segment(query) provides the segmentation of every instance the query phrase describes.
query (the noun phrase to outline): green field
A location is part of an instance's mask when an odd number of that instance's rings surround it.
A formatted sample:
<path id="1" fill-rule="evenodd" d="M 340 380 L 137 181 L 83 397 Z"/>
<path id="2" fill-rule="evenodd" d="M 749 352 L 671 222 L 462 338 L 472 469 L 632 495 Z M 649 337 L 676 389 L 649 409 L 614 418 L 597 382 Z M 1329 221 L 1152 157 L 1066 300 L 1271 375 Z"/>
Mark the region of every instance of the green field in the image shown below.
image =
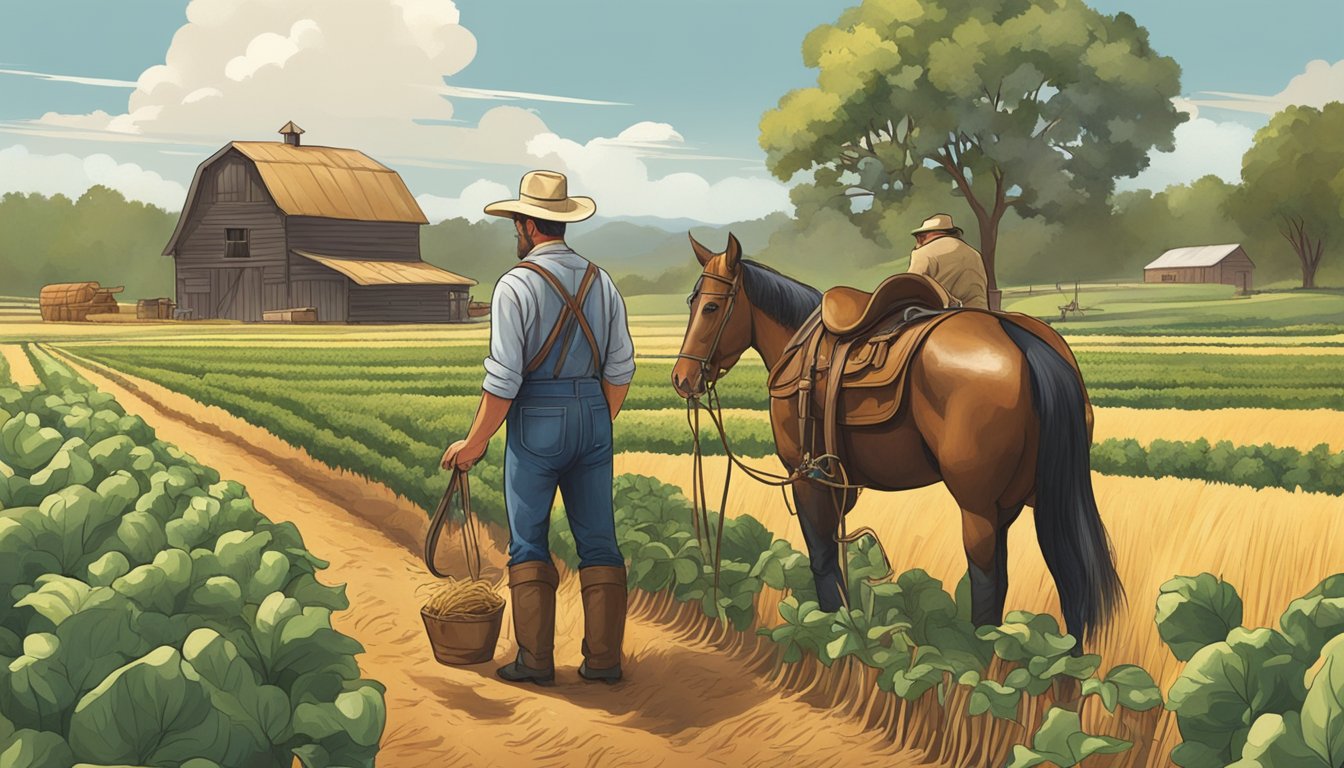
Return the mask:
<path id="1" fill-rule="evenodd" d="M 292 523 L 274 523 L 257 511 L 244 488 L 156 437 L 147 424 L 43 353 L 32 356 L 43 385 L 17 389 L 0 369 L 0 590 L 7 598 L 0 606 L 0 766 L 42 768 L 74 765 L 186 765 L 197 768 L 243 765 L 288 768 L 298 756 L 307 765 L 373 766 L 385 719 L 382 685 L 362 677 L 353 655 L 363 652 L 359 643 L 331 628 L 330 614 L 349 607 L 343 588 L 323 585 L 315 577 L 327 564 L 310 554 Z"/>

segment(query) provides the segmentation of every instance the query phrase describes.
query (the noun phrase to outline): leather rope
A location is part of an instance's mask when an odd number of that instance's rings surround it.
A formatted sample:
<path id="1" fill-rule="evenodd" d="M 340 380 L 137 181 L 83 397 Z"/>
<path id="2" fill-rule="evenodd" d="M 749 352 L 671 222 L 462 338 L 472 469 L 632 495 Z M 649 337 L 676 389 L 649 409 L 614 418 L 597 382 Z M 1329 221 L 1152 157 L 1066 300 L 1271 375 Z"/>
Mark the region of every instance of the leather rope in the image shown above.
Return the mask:
<path id="1" fill-rule="evenodd" d="M 450 578 L 449 574 L 439 571 L 435 563 L 435 554 L 439 538 L 448 518 L 454 496 L 458 497 L 463 517 L 462 524 L 463 549 L 471 579 L 476 582 L 481 577 L 481 552 L 476 528 L 467 471 L 453 469 L 449 482 L 432 518 L 426 536 L 423 557 L 426 566 L 432 574 L 440 578 Z"/>

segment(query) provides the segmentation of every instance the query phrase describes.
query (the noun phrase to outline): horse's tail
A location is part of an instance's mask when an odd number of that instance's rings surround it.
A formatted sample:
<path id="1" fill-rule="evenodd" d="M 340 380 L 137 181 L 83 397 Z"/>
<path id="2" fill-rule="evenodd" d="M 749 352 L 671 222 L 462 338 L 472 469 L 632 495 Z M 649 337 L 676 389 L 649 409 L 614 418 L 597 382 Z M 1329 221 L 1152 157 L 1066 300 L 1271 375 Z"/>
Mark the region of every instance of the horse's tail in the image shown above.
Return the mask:
<path id="1" fill-rule="evenodd" d="M 1033 403 L 1039 422 L 1034 514 L 1037 537 L 1047 565 L 1055 579 L 1068 631 L 1079 636 L 1076 648 L 1082 648 L 1084 637 L 1107 622 L 1124 597 L 1124 591 L 1115 568 L 1107 534 L 1099 515 L 1093 491 L 1090 472 L 1090 442 L 1086 419 L 1086 407 L 1081 380 L 1074 367 L 1046 342 L 1007 320 L 1000 324 L 1026 358 L 1030 373 Z"/>

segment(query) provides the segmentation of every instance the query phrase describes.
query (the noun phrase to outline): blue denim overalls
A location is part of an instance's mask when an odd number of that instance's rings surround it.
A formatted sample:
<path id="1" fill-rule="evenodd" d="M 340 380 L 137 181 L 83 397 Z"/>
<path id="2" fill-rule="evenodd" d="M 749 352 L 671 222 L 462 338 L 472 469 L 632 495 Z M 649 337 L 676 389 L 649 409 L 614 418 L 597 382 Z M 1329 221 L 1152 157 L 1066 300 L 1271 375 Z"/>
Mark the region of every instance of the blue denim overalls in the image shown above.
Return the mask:
<path id="1" fill-rule="evenodd" d="M 517 265 L 538 273 L 566 301 L 545 344 L 527 367 L 524 379 L 508 413 L 504 478 L 506 507 L 510 529 L 509 566 L 531 561 L 549 561 L 549 517 L 558 488 L 577 547 L 581 569 L 593 566 L 624 566 L 624 558 L 617 547 L 612 500 L 613 472 L 612 419 L 599 381 L 602 359 L 581 309 L 598 271 L 591 263 L 576 296 L 571 296 L 551 273 L 539 265 L 523 262 Z M 591 354 L 593 375 L 580 378 L 555 378 L 572 346 L 575 354 Z M 575 336 L 586 337 L 587 345 Z"/>

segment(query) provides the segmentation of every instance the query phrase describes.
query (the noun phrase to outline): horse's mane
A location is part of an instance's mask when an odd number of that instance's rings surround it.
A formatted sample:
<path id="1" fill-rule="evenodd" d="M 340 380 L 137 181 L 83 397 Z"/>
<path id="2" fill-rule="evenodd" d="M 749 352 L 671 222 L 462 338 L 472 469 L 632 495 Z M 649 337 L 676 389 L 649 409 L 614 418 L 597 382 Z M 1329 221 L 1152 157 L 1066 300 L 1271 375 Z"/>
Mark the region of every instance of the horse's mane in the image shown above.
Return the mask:
<path id="1" fill-rule="evenodd" d="M 743 285 L 746 295 L 753 305 L 773 320 L 789 328 L 799 328 L 821 303 L 821 291 L 784 275 L 766 265 L 744 259 L 740 263 L 743 269 Z"/>

